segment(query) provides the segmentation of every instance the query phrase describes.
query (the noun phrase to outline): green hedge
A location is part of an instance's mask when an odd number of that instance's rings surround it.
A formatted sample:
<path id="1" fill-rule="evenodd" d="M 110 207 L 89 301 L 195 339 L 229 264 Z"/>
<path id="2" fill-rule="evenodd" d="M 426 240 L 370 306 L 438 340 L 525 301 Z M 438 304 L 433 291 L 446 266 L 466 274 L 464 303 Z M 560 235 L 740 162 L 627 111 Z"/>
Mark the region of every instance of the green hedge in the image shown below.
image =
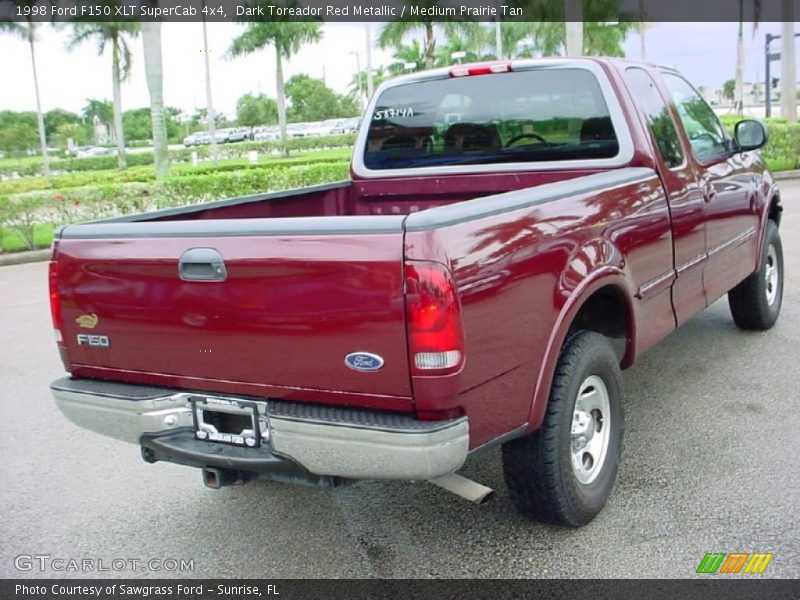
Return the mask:
<path id="1" fill-rule="evenodd" d="M 50 224 L 57 226 L 82 221 L 130 214 L 157 209 L 194 204 L 227 198 L 301 187 L 346 179 L 349 174 L 349 163 L 337 162 L 275 168 L 245 169 L 234 171 L 171 177 L 161 181 L 112 183 L 25 192 L 0 198 L 0 226 L 17 232 L 24 240 L 27 247 L 33 249 L 36 245 L 34 233 L 38 224 Z"/>
<path id="2" fill-rule="evenodd" d="M 51 161 L 51 169 L 55 172 L 73 172 L 117 169 L 117 155 L 99 156 L 101 157 L 59 159 Z M 312 150 L 353 146 L 355 139 L 355 134 L 339 135 L 288 139 L 286 146 L 290 151 Z M 246 142 L 218 145 L 219 158 L 245 158 L 247 153 L 254 150 L 264 153 L 279 154 L 283 146 L 280 141 L 265 141 L 261 142 Z M 40 162 L 17 165 L 8 165 L 0 170 L 0 176 L 10 177 L 14 174 L 24 177 L 40 175 L 42 167 Z M 172 162 L 190 162 L 192 153 L 196 152 L 200 158 L 210 158 L 211 146 L 198 146 L 169 151 Z M 151 165 L 154 161 L 152 152 L 126 153 L 127 167 Z"/>
<path id="3" fill-rule="evenodd" d="M 156 179 L 152 168 L 145 166 L 117 170 L 85 171 L 53 176 L 49 180 L 41 176 L 0 181 L 0 197 L 32 191 L 107 184 L 133 182 L 150 182 Z M 330 157 L 302 157 L 269 159 L 267 163 L 252 164 L 241 162 L 214 164 L 209 162 L 194 166 L 185 163 L 173 165 L 172 171 L 174 176 L 203 175 L 211 173 L 244 170 L 262 170 L 268 168 L 282 168 L 315 164 L 342 162 L 342 158 L 338 156 Z"/>
<path id="4" fill-rule="evenodd" d="M 769 141 L 762 150 L 762 154 L 770 170 L 776 171 L 800 169 L 800 123 L 788 124 L 785 119 L 777 118 L 762 119 L 769 131 Z M 736 123 L 745 118 L 737 115 L 722 115 L 719 119 L 732 136 Z"/>

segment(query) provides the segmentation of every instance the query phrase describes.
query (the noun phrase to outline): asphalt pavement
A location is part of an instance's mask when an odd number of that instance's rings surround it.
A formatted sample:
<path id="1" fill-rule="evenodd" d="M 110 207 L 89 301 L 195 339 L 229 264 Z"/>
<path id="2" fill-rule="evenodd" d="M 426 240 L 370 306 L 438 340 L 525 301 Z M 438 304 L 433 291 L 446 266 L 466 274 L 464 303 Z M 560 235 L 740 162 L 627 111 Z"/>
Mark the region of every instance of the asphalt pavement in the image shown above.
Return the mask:
<path id="1" fill-rule="evenodd" d="M 477 507 L 427 483 L 367 482 L 331 491 L 260 482 L 214 491 L 203 487 L 199 471 L 168 464 L 144 464 L 136 447 L 78 429 L 58 412 L 48 392 L 48 382 L 63 375 L 50 326 L 45 263 L 0 267 L 0 505 L 0 577 L 595 577 L 691 577 L 706 552 L 774 552 L 764 577 L 800 577 L 800 413 L 797 402 L 800 355 L 800 183 L 786 181 L 782 184 L 785 213 L 781 229 L 787 270 L 782 318 L 770 332 L 748 333 L 735 329 L 724 298 L 666 339 L 626 372 L 626 438 L 619 482 L 607 508 L 586 528 L 571 530 L 529 522 L 515 512 L 503 487 L 499 453 L 493 450 L 467 465 L 462 473 L 499 490 L 494 501 Z M 89 559 L 95 571 L 70 571 L 69 559 Z M 171 560 L 192 561 L 191 570 L 179 571 Z"/>

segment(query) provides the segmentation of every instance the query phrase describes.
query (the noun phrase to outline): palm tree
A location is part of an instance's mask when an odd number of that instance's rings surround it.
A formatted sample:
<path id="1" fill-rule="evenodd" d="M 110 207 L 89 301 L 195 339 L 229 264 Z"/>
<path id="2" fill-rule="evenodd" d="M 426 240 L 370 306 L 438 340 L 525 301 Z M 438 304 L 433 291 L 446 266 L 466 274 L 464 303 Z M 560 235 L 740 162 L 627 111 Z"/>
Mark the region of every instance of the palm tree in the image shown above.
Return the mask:
<path id="1" fill-rule="evenodd" d="M 426 58 L 422 47 L 417 39 L 413 39 L 410 44 L 401 44 L 396 47 L 392 55 L 393 62 L 388 66 L 389 73 L 393 75 L 400 75 L 406 73 L 423 69 Z"/>
<path id="2" fill-rule="evenodd" d="M 794 8 L 791 0 L 784 0 L 782 5 L 781 46 L 781 115 L 790 123 L 797 122 L 797 99 L 795 65 L 795 53 Z"/>
<path id="3" fill-rule="evenodd" d="M 41 107 L 39 87 L 35 53 L 35 42 L 38 29 L 38 24 L 34 23 L 29 17 L 25 24 L 7 21 L 0 22 L 0 31 L 8 32 L 28 41 L 30 50 L 36 104 L 37 108 L 37 119 L 40 142 L 43 160 L 43 172 L 46 178 L 50 178 L 49 159 L 48 155 L 43 113 Z M 25 6 L 34 2 L 18 1 L 14 3 L 18 6 Z"/>
<path id="4" fill-rule="evenodd" d="M 457 52 L 465 52 L 462 62 L 473 62 L 481 60 L 492 60 L 496 58 L 496 53 L 493 29 L 491 30 L 482 23 L 478 22 L 463 22 L 457 27 L 445 27 L 446 40 L 445 44 L 437 53 L 437 66 L 449 66 L 453 63 L 452 55 Z"/>
<path id="5" fill-rule="evenodd" d="M 288 156 L 288 146 L 286 142 L 286 100 L 284 88 L 283 65 L 283 59 L 287 59 L 298 52 L 305 43 L 317 42 L 323 36 L 320 24 L 315 22 L 283 21 L 249 22 L 244 32 L 232 41 L 228 54 L 233 57 L 249 54 L 259 51 L 270 45 L 275 48 L 276 62 L 276 84 L 278 113 L 282 144 L 282 156 Z"/>
<path id="6" fill-rule="evenodd" d="M 113 103 L 107 100 L 87 99 L 87 103 L 82 111 L 82 115 L 85 121 L 93 125 L 96 116 L 97 120 L 106 127 L 109 132 L 113 130 L 113 124 L 114 112 Z M 98 138 L 96 132 L 93 127 L 94 144 L 100 145 L 103 143 Z"/>
<path id="7" fill-rule="evenodd" d="M 583 4 L 582 0 L 564 0 L 565 32 L 565 47 L 567 56 L 581 56 L 584 52 L 585 46 L 584 37 L 585 29 L 583 21 Z"/>
<path id="8" fill-rule="evenodd" d="M 362 69 L 361 71 L 353 75 L 349 83 L 348 88 L 349 95 L 358 100 L 359 107 L 364 105 L 360 102 L 366 98 L 368 73 L 366 69 Z M 401 72 L 393 73 L 390 69 L 389 73 L 383 65 L 372 68 L 373 85 L 377 88 L 385 80 L 391 76 L 401 74 Z"/>
<path id="9" fill-rule="evenodd" d="M 72 24 L 73 29 L 71 38 L 68 44 L 69 51 L 86 41 L 92 39 L 96 40 L 99 55 L 103 54 L 108 43 L 112 45 L 112 75 L 114 110 L 114 126 L 117 148 L 119 169 L 126 168 L 124 133 L 122 122 L 121 84 L 129 76 L 131 65 L 131 53 L 128 45 L 127 38 L 132 38 L 137 36 L 140 30 L 139 22 L 82 22 Z"/>
<path id="10" fill-rule="evenodd" d="M 156 21 L 141 22 L 146 76 L 150 99 L 150 106 L 153 140 L 154 163 L 156 178 L 161 179 L 169 176 L 169 158 L 163 97 L 163 69 L 161 47 L 161 23 Z"/>
<path id="11" fill-rule="evenodd" d="M 459 31 L 464 31 L 465 23 L 451 22 L 442 22 L 407 20 L 399 20 L 386 23 L 379 32 L 378 43 L 382 49 L 401 46 L 407 36 L 420 30 L 424 32 L 423 42 L 426 70 L 434 67 L 436 60 L 436 26 L 441 27 L 447 36 Z M 432 8 L 439 3 L 434 0 L 419 0 L 413 4 L 421 7 Z M 409 15 L 408 19 L 413 19 Z"/>

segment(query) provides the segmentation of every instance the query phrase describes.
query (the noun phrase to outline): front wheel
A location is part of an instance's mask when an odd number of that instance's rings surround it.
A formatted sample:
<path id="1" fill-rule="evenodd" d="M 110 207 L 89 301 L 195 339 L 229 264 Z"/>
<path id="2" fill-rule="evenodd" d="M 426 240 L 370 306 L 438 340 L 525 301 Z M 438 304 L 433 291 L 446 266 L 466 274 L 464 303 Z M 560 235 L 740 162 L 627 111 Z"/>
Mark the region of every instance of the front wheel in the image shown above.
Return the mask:
<path id="1" fill-rule="evenodd" d="M 617 356 L 607 338 L 595 332 L 581 331 L 569 337 L 562 350 L 554 377 L 546 415 L 541 428 L 525 437 L 506 443 L 502 452 L 504 473 L 511 500 L 521 513 L 533 519 L 575 527 L 587 524 L 603 509 L 615 483 L 619 464 L 623 431 L 622 380 Z"/>
<path id="2" fill-rule="evenodd" d="M 766 330 L 772 327 L 777 320 L 782 306 L 783 284 L 783 259 L 782 246 L 778 227 L 774 221 L 768 220 L 759 270 L 740 283 L 728 293 L 729 305 L 734 322 L 739 328 L 749 330 Z"/>

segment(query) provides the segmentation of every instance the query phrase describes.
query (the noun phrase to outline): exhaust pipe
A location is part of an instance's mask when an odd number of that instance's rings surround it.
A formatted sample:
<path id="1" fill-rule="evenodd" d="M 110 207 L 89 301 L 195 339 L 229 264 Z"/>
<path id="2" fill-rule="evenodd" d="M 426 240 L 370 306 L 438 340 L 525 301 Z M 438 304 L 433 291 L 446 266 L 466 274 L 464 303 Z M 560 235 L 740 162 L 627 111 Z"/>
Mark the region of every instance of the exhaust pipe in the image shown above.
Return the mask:
<path id="1" fill-rule="evenodd" d="M 454 473 L 428 480 L 428 481 L 475 504 L 483 504 L 491 499 L 494 495 L 494 490 L 476 482 Z"/>

